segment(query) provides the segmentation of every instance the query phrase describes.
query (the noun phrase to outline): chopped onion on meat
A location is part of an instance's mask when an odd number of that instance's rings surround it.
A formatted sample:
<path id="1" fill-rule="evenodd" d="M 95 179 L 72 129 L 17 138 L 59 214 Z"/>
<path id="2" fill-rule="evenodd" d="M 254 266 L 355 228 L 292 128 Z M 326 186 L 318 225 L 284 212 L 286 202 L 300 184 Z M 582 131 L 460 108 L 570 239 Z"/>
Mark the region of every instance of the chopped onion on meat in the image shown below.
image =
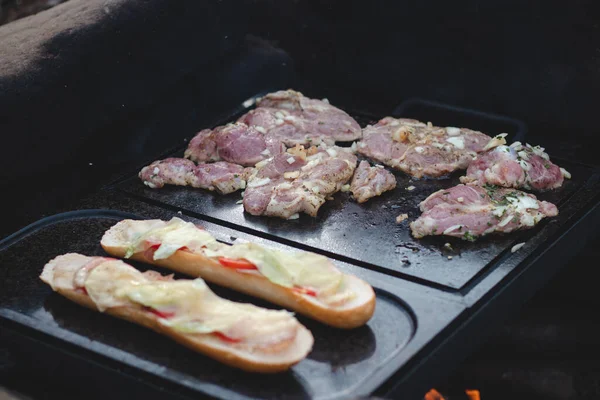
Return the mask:
<path id="1" fill-rule="evenodd" d="M 515 245 L 511 248 L 511 252 L 514 253 L 524 246 L 526 244 L 523 242 L 521 243 L 519 243 Z"/>
<path id="2" fill-rule="evenodd" d="M 454 225 L 444 230 L 443 234 L 446 235 L 449 233 L 459 229 L 463 226 L 461 225 Z"/>
<path id="3" fill-rule="evenodd" d="M 507 133 L 503 133 L 496 136 L 489 141 L 483 149 L 483 151 L 486 151 L 501 145 L 505 145 L 506 143 L 505 137 L 507 136 Z"/>
<path id="4" fill-rule="evenodd" d="M 455 136 L 460 134 L 460 128 L 452 127 L 446 127 L 446 131 L 449 136 Z"/>
<path id="5" fill-rule="evenodd" d="M 503 227 L 509 223 L 513 218 L 513 217 L 514 216 L 510 215 L 508 216 L 498 224 L 499 227 Z"/>
<path id="6" fill-rule="evenodd" d="M 270 178 L 266 177 L 268 178 L 264 178 L 253 180 L 247 183 L 247 187 L 251 188 L 263 186 L 267 184 L 271 181 Z"/>
<path id="7" fill-rule="evenodd" d="M 284 173 L 284 178 L 287 179 L 295 179 L 299 177 L 300 175 L 300 171 L 290 171 Z"/>
<path id="8" fill-rule="evenodd" d="M 563 176 L 568 179 L 571 179 L 571 174 L 565 169 L 561 167 L 560 170 Z"/>

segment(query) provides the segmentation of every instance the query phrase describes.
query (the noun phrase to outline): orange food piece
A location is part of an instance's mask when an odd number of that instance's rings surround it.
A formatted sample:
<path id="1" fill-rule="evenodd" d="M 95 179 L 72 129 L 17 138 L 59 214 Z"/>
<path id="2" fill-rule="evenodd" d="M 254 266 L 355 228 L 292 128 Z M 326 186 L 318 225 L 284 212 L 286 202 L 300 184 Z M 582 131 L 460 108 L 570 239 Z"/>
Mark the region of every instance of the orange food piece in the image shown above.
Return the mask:
<path id="1" fill-rule="evenodd" d="M 435 389 L 431 389 L 428 393 L 425 394 L 424 400 L 445 400 L 443 396 Z"/>

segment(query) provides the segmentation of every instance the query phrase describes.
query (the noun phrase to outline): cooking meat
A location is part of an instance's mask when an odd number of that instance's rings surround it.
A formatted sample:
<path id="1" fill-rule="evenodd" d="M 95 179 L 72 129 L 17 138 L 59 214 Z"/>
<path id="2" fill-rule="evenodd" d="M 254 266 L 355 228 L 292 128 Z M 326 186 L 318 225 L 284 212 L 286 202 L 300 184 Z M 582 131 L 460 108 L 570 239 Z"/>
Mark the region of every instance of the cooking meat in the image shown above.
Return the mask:
<path id="1" fill-rule="evenodd" d="M 246 187 L 246 180 L 253 170 L 252 168 L 243 168 L 242 166 L 222 161 L 208 164 L 201 164 L 197 165 L 193 162 L 189 160 L 181 158 L 167 158 L 167 159 L 156 161 L 140 170 L 139 176 L 145 185 L 151 188 L 161 188 L 165 185 L 191 186 L 192 187 L 206 189 L 211 191 L 215 190 L 222 194 L 228 194 Z"/>
<path id="2" fill-rule="evenodd" d="M 395 119 L 387 116 L 374 125 L 368 125 L 363 131 L 363 139 L 357 143 L 357 152 L 371 159 L 381 162 L 394 168 L 399 168 L 400 161 L 410 145 L 409 134 L 412 131 L 420 130 L 426 125 L 415 120 L 403 119 Z M 397 140 L 392 139 L 393 135 Z"/>
<path id="3" fill-rule="evenodd" d="M 331 105 L 325 100 L 318 100 L 305 97 L 299 92 L 287 90 L 268 94 L 257 102 L 257 108 L 240 117 L 239 121 L 251 126 L 268 136 L 278 140 L 291 147 L 297 144 L 308 145 L 317 145 L 323 143 L 331 145 L 336 141 L 354 141 L 362 136 L 361 128 L 355 120 L 343 111 Z"/>
<path id="4" fill-rule="evenodd" d="M 410 224 L 413 235 L 418 239 L 428 235 L 445 235 L 459 237 L 471 241 L 493 232 L 509 232 L 520 229 L 527 229 L 534 226 L 545 217 L 552 217 L 558 215 L 558 209 L 554 204 L 544 201 L 540 201 L 533 195 L 525 193 L 515 189 L 503 188 L 491 185 L 481 186 L 460 184 L 449 189 L 439 190 L 420 203 L 420 208 L 423 213 L 419 218 Z"/>
<path id="5" fill-rule="evenodd" d="M 486 144 L 490 141 L 490 137 L 480 132 L 464 128 L 446 127 L 438 127 L 415 120 L 385 117 L 376 124 L 367 126 L 363 131 L 363 139 L 358 143 L 357 148 L 359 153 L 374 160 L 381 162 L 393 168 L 398 169 L 414 177 L 419 178 L 426 176 L 431 177 L 441 177 L 459 169 L 465 169 L 476 155 L 483 150 Z"/>
<path id="6" fill-rule="evenodd" d="M 516 142 L 509 146 L 501 144 L 478 156 L 468 167 L 466 176 L 460 178 L 461 182 L 466 183 L 472 182 L 482 185 L 486 183 L 506 187 L 532 189 L 541 191 L 558 188 L 562 185 L 565 177 L 570 177 L 569 173 L 551 162 L 548 155 L 538 146 L 533 147 L 527 143 L 524 147 L 520 142 Z"/>
<path id="7" fill-rule="evenodd" d="M 239 121 L 244 122 L 271 137 L 279 139 L 287 146 L 291 147 L 297 144 L 308 145 L 318 145 L 322 143 L 333 144 L 336 140 L 329 136 L 321 134 L 315 127 L 313 122 L 305 119 L 292 112 L 271 108 L 256 108 L 241 117 Z"/>
<path id="8" fill-rule="evenodd" d="M 363 203 L 373 197 L 381 195 L 384 192 L 394 189 L 396 186 L 396 179 L 394 175 L 380 166 L 371 167 L 367 161 L 361 161 L 354 174 L 350 187 L 353 197 L 359 203 Z"/>
<path id="9" fill-rule="evenodd" d="M 184 157 L 196 162 L 211 162 L 220 160 L 215 139 L 215 133 L 220 127 L 213 130 L 209 129 L 205 129 L 196 134 L 194 138 L 191 139 L 186 150 L 185 149 Z"/>
<path id="10" fill-rule="evenodd" d="M 281 153 L 285 148 L 281 142 L 275 138 L 267 136 L 254 128 L 242 123 L 234 123 L 218 127 L 213 130 L 207 129 L 200 131 L 190 142 L 184 156 L 192 161 L 201 162 L 207 162 L 223 160 L 229 162 L 246 166 L 253 166 L 257 163 L 274 155 Z"/>
<path id="11" fill-rule="evenodd" d="M 332 194 L 340 190 L 343 185 L 350 180 L 356 167 L 357 157 L 346 149 L 334 146 L 326 148 L 322 146 L 305 149 L 300 145 L 282 154 L 277 155 L 256 165 L 258 171 L 249 179 L 243 198 L 244 210 L 253 215 L 275 216 L 288 219 L 293 219 L 298 217 L 301 212 L 315 217 L 319 209 Z"/>

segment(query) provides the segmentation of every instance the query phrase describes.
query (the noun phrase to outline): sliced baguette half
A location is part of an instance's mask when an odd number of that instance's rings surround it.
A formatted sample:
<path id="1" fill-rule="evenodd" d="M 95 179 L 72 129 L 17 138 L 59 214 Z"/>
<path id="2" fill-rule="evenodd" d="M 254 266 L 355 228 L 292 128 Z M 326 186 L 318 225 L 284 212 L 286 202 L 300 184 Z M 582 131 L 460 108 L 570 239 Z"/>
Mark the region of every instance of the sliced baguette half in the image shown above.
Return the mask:
<path id="1" fill-rule="evenodd" d="M 302 325 L 298 323 L 297 333 L 292 342 L 281 348 L 263 350 L 254 350 L 230 343 L 212 334 L 187 334 L 160 323 L 158 316 L 136 305 L 120 306 L 107 308 L 104 313 L 129 321 L 153 330 L 195 351 L 203 354 L 232 367 L 247 371 L 261 373 L 275 373 L 285 371 L 305 358 L 312 348 L 314 340 L 311 332 Z M 70 300 L 78 304 L 93 310 L 99 311 L 95 302 L 83 291 L 74 286 L 75 273 L 94 258 L 74 253 L 69 253 L 55 258 L 46 264 L 40 277 L 43 281 L 51 286 L 53 290 Z"/>
<path id="2" fill-rule="evenodd" d="M 374 313 L 376 301 L 376 297 L 373 288 L 366 282 L 352 275 L 344 274 L 344 286 L 355 293 L 355 297 L 340 305 L 331 306 L 320 301 L 312 296 L 300 293 L 289 288 L 275 284 L 262 275 L 249 273 L 223 266 L 216 260 L 197 253 L 179 250 L 168 258 L 155 260 L 143 252 L 134 253 L 130 258 L 139 261 L 162 267 L 194 277 L 200 277 L 205 280 L 270 302 L 289 309 L 328 325 L 347 329 L 359 327 L 367 323 Z M 116 257 L 125 257 L 129 245 L 135 236 L 152 228 L 164 222 L 157 220 L 122 220 L 105 232 L 100 244 L 106 252 Z"/>

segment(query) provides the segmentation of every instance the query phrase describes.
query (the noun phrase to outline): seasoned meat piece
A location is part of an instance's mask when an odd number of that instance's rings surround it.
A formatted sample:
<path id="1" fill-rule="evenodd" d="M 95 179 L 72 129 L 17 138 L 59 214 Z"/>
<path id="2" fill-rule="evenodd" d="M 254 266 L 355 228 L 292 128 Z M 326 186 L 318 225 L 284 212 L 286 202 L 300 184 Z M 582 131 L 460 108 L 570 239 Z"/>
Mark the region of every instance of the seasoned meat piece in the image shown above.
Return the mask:
<path id="1" fill-rule="evenodd" d="M 481 152 L 490 139 L 487 135 L 470 129 L 450 127 L 442 128 L 423 123 L 416 120 L 385 117 L 376 124 L 367 126 L 363 131 L 363 138 L 357 145 L 358 153 L 418 178 L 426 176 L 431 177 L 438 177 L 446 175 L 458 169 L 465 169 L 478 152 Z"/>
<path id="2" fill-rule="evenodd" d="M 236 123 L 218 127 L 213 130 L 204 130 L 198 133 L 190 142 L 185 152 L 185 157 L 197 162 L 204 162 L 222 160 L 245 166 L 252 166 L 261 161 L 286 150 L 281 142 L 274 138 L 266 136 L 254 128 L 250 127 L 243 123 Z"/>
<path id="3" fill-rule="evenodd" d="M 527 143 L 524 147 L 520 142 L 515 142 L 511 146 L 499 145 L 478 156 L 468 167 L 466 176 L 460 178 L 461 182 L 466 183 L 474 182 L 480 185 L 489 184 L 505 187 L 532 189 L 541 191 L 558 188 L 563 185 L 564 177 L 570 178 L 570 174 L 565 170 L 552 163 L 544 149 L 537 146 L 533 147 Z"/>
<path id="4" fill-rule="evenodd" d="M 257 108 L 240 117 L 239 121 L 254 127 L 261 132 L 282 142 L 291 147 L 297 144 L 308 145 L 316 145 L 323 143 L 331 145 L 336 141 L 351 141 L 360 138 L 362 134 L 360 127 L 356 121 L 343 111 L 331 105 L 327 101 L 307 98 L 300 93 L 292 90 L 269 93 L 257 102 Z"/>
<path id="5" fill-rule="evenodd" d="M 184 157 L 196 162 L 206 162 L 219 161 L 220 159 L 218 153 L 213 130 L 205 129 L 198 133 L 195 137 L 191 139 L 185 152 Z"/>
<path id="6" fill-rule="evenodd" d="M 396 186 L 396 179 L 394 175 L 381 166 L 371 167 L 367 161 L 362 161 L 359 165 L 356 170 L 350 186 L 350 191 L 358 203 L 363 203 L 373 197 L 381 195 L 384 192 L 394 189 Z"/>
<path id="7" fill-rule="evenodd" d="M 242 166 L 226 162 L 219 162 L 208 164 L 201 164 L 197 165 L 193 162 L 189 160 L 180 158 L 167 158 L 167 159 L 156 161 L 140 170 L 139 176 L 143 183 L 151 188 L 161 188 L 166 184 L 170 185 L 187 186 L 198 188 L 206 189 L 211 191 L 215 190 L 222 194 L 227 194 L 245 188 L 247 179 L 254 169 L 250 168 L 243 168 Z"/>
<path id="8" fill-rule="evenodd" d="M 363 131 L 363 139 L 357 143 L 357 151 L 364 156 L 383 163 L 394 168 L 399 169 L 399 162 L 410 145 L 409 135 L 418 129 L 420 130 L 427 125 L 414 120 L 402 119 L 396 119 L 389 117 L 381 119 L 376 125 L 368 125 Z"/>
<path id="9" fill-rule="evenodd" d="M 343 185 L 351 179 L 356 166 L 356 156 L 347 150 L 339 147 L 319 148 L 312 147 L 306 151 L 300 145 L 299 148 L 289 149 L 287 153 L 278 155 L 267 161 L 257 164 L 257 172 L 248 181 L 243 201 L 245 210 L 250 214 L 257 215 L 275 216 L 288 219 L 295 218 L 302 212 L 315 217 L 319 209 L 329 196 L 340 190 Z"/>
<path id="10" fill-rule="evenodd" d="M 260 107 L 250 111 L 238 120 L 243 122 L 262 132 L 264 131 L 267 136 L 278 139 L 287 146 L 291 147 L 297 144 L 308 145 L 318 145 L 322 143 L 333 145 L 336 140 L 332 137 L 319 132 L 320 125 L 315 126 L 314 122 L 304 118 L 295 113 L 284 110 Z"/>
<path id="11" fill-rule="evenodd" d="M 417 239 L 429 235 L 444 235 L 460 237 L 466 240 L 474 241 L 479 237 L 494 232 L 509 232 L 520 229 L 527 229 L 536 225 L 541 219 L 558 215 L 557 207 L 553 204 L 545 201 L 540 201 L 533 195 L 516 190 L 488 185 L 484 187 L 473 185 L 465 185 L 461 184 L 451 188 L 437 191 L 431 195 L 420 204 L 422 215 L 410 225 L 413 234 Z"/>
<path id="12" fill-rule="evenodd" d="M 428 143 L 422 144 L 414 145 L 409 147 L 400 161 L 397 168 L 411 176 L 418 178 L 425 177 L 439 177 L 448 175 L 458 169 L 466 169 L 474 156 L 463 151 L 451 149 L 449 145 L 440 148 Z"/>

